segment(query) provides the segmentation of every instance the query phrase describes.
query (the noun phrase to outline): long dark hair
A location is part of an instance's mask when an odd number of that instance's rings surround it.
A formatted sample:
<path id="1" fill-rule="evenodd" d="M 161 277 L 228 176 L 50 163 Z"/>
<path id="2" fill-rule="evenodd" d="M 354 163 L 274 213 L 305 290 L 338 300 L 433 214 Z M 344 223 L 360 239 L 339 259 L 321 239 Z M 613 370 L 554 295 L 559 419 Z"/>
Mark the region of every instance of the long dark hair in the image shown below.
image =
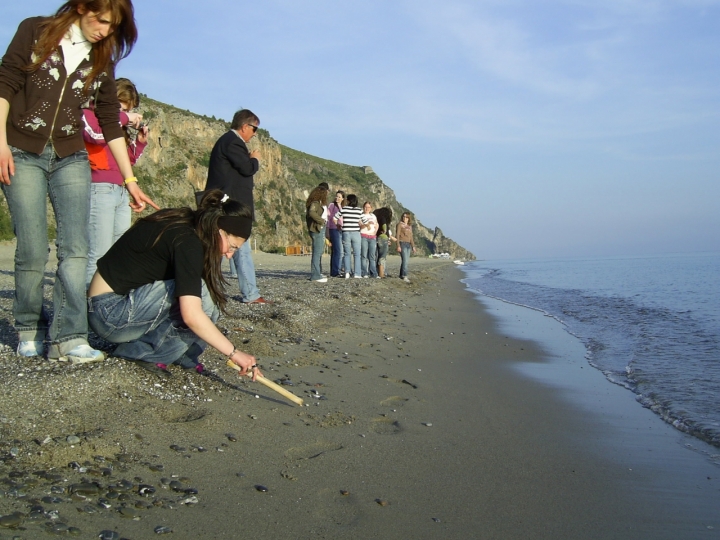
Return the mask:
<path id="1" fill-rule="evenodd" d="M 164 209 L 141 219 L 136 222 L 168 222 L 156 239 L 155 244 L 159 240 L 163 233 L 172 226 L 184 224 L 193 227 L 197 235 L 203 244 L 204 250 L 203 278 L 214 302 L 223 313 L 227 313 L 225 309 L 227 298 L 225 292 L 226 283 L 221 270 L 221 241 L 218 223 L 219 218 L 223 216 L 237 216 L 252 219 L 252 212 L 250 207 L 232 199 L 227 199 L 223 202 L 225 195 L 221 190 L 208 190 L 202 199 L 197 210 L 193 210 L 188 207 Z"/>
<path id="2" fill-rule="evenodd" d="M 373 212 L 377 219 L 378 223 L 378 234 L 381 234 L 383 225 L 386 225 L 386 233 L 390 231 L 390 226 L 392 219 L 392 212 L 391 208 L 387 207 L 383 207 L 375 210 Z"/>
<path id="3" fill-rule="evenodd" d="M 318 186 L 312 190 L 306 202 L 306 209 L 309 209 L 313 201 L 318 201 L 323 206 L 327 206 L 327 201 L 328 189 L 322 186 Z"/>
<path id="4" fill-rule="evenodd" d="M 138 35 L 134 17 L 134 8 L 131 0 L 69 0 L 60 7 L 53 17 L 42 23 L 40 36 L 32 49 L 36 59 L 26 68 L 31 72 L 36 71 L 59 47 L 60 42 L 70 27 L 80 16 L 77 10 L 81 6 L 87 11 L 99 14 L 110 12 L 113 31 L 110 35 L 92 45 L 93 57 L 93 66 L 85 86 L 86 93 L 92 83 L 102 72 L 115 64 L 130 54 Z"/>

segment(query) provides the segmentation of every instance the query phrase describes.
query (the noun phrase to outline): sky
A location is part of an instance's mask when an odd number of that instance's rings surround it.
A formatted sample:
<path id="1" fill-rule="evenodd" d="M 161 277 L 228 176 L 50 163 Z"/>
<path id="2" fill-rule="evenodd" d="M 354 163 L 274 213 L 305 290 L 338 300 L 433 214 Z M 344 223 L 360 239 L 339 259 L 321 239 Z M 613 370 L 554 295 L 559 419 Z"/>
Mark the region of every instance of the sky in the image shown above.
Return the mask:
<path id="1" fill-rule="evenodd" d="M 139 39 L 131 55 L 120 63 L 116 75 L 131 78 L 141 92 L 157 100 L 201 114 L 227 119 L 240 107 L 253 110 L 274 139 L 287 146 L 328 160 L 371 167 L 425 226 L 436 227 L 482 259 L 558 257 L 632 256 L 720 250 L 720 0 L 319 0 L 266 0 L 259 2 L 216 0 L 135 0 Z M 27 0 L 5 4 L 0 22 L 0 49 L 4 51 L 23 17 L 52 14 L 60 5 L 59 0 Z"/>

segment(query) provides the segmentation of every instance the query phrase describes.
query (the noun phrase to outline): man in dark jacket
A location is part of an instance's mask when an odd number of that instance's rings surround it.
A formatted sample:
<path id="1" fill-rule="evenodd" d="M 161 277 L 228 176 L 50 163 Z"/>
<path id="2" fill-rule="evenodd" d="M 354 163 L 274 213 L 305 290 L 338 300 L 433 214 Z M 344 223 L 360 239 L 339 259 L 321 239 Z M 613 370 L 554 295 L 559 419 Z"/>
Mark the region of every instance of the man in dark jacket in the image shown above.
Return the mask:
<path id="1" fill-rule="evenodd" d="M 205 189 L 220 189 L 231 198 L 250 206 L 254 213 L 253 189 L 254 185 L 253 175 L 258 171 L 260 154 L 258 150 L 249 151 L 246 144 L 254 137 L 260 122 L 258 117 L 249 110 L 244 109 L 235 113 L 230 130 L 219 138 L 212 150 L 209 165 L 208 178 Z M 239 286 L 244 303 L 254 303 L 262 304 L 270 303 L 261 296 L 257 286 L 250 241 L 246 241 L 234 254 L 233 259 L 237 270 Z"/>

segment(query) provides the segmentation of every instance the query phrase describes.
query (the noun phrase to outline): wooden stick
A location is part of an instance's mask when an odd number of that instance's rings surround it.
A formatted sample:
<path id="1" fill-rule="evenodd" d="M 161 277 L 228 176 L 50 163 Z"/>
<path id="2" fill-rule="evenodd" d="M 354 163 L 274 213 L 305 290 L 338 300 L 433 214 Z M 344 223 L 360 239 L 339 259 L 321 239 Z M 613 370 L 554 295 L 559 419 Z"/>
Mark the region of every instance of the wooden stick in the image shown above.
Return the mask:
<path id="1" fill-rule="evenodd" d="M 281 386 L 266 378 L 259 374 L 255 380 L 278 393 L 300 406 L 303 406 L 303 399 L 296 396 Z M 242 371 L 242 368 L 230 360 L 228 360 L 227 365 L 238 372 Z M 251 376 L 251 372 L 248 372 L 247 376 Z"/>

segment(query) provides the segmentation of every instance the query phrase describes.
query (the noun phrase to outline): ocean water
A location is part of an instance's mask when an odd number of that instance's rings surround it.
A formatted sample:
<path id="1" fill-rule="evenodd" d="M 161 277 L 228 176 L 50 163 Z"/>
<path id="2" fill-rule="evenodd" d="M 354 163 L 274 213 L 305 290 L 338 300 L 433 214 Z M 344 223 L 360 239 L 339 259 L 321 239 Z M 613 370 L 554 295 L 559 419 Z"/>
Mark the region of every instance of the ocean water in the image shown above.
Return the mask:
<path id="1" fill-rule="evenodd" d="M 720 252 L 646 257 L 477 261 L 464 265 L 466 285 L 478 293 L 511 303 L 540 310 L 560 321 L 568 332 L 578 337 L 586 346 L 588 362 L 603 372 L 610 381 L 620 384 L 637 394 L 637 400 L 677 428 L 720 448 Z"/>

